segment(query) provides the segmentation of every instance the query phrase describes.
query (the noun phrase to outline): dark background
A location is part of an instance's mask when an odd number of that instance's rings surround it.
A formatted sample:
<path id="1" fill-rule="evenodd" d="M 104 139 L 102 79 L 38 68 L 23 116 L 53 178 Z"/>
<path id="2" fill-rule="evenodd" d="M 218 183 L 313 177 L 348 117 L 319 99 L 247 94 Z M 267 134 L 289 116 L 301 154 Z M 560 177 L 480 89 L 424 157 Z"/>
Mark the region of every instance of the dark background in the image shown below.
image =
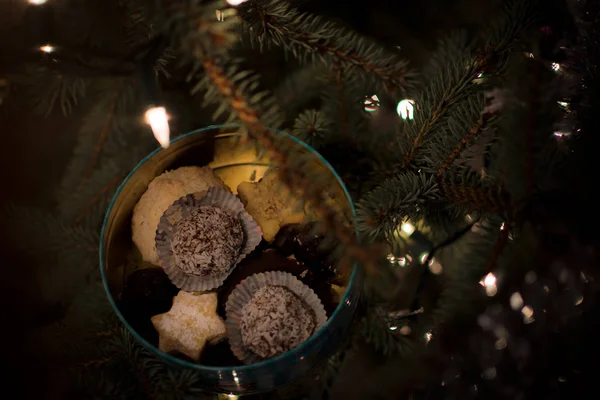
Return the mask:
<path id="1" fill-rule="evenodd" d="M 475 30 L 488 22 L 497 12 L 501 0 L 405 0 L 367 1 L 323 0 L 319 1 L 301 0 L 296 2 L 307 10 L 337 19 L 362 33 L 380 40 L 390 46 L 400 46 L 403 54 L 416 69 L 424 63 L 435 48 L 438 38 L 453 29 Z M 54 193 L 72 153 L 81 118 L 87 108 L 83 106 L 67 118 L 57 112 L 47 117 L 35 116 L 30 109 L 13 110 L 9 115 L 0 107 L 0 139 L 0 169 L 4 181 L 1 202 L 24 204 L 49 209 L 53 209 Z M 8 238 L 9 232 L 2 231 L 0 238 L 0 297 L 3 312 L 0 330 L 0 379 L 3 387 L 19 388 L 17 399 L 26 393 L 52 398 L 52 360 L 44 360 L 27 350 L 27 333 L 56 316 L 36 297 L 35 287 L 28 272 L 31 268 L 27 260 L 11 251 Z M 24 38 L 13 36 L 14 29 L 20 24 L 27 5 L 25 0 L 0 0 L 0 59 L 10 63 L 10 54 L 2 53 L 2 45 L 7 42 L 27 44 Z M 365 365 L 355 371 L 345 371 L 351 379 L 352 385 L 337 390 L 340 396 L 360 391 L 361 381 L 365 390 L 376 380 L 378 360 L 365 357 Z M 559 30 L 569 26 L 570 22 L 561 1 L 547 0 L 540 10 L 540 18 L 549 20 Z M 268 57 L 256 57 L 252 61 L 256 68 L 264 74 L 276 77 L 285 74 L 285 64 L 282 59 L 272 59 Z M 9 397 L 11 390 L 5 390 Z"/>

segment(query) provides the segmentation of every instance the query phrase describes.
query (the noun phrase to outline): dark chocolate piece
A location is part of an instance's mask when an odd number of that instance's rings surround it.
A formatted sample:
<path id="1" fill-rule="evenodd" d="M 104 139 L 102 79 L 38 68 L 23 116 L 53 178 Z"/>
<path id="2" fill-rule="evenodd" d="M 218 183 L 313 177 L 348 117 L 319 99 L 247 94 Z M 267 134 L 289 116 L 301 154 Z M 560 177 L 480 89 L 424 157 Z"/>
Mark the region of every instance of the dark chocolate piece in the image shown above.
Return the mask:
<path id="1" fill-rule="evenodd" d="M 177 267 L 187 274 L 206 276 L 216 276 L 228 272 L 238 257 L 244 238 L 241 222 L 221 209 L 211 206 L 201 206 L 178 224 L 171 243 L 171 248 L 175 257 Z"/>
<path id="2" fill-rule="evenodd" d="M 152 324 L 151 319 L 152 316 L 164 313 L 169 311 L 172 305 L 173 298 L 180 290 L 174 285 L 173 285 L 162 268 L 149 268 L 135 271 L 128 278 L 119 302 L 119 308 L 125 318 L 134 329 L 138 333 L 152 344 L 158 345 L 158 335 Z"/>
<path id="3" fill-rule="evenodd" d="M 288 351 L 296 347 L 307 339 L 313 334 L 316 324 L 315 313 L 304 302 L 286 287 L 278 286 L 266 286 L 257 290 L 250 301 L 243 307 L 240 325 L 241 334 L 244 345 L 251 351 L 264 358 L 270 358 Z"/>
<path id="4" fill-rule="evenodd" d="M 273 244 L 274 248 L 281 254 L 285 256 L 293 255 L 299 261 L 309 266 L 316 273 L 327 279 L 336 277 L 337 272 L 330 257 L 331 252 L 335 247 L 335 242 L 325 239 L 324 235 L 315 231 L 315 223 L 310 223 L 306 224 L 293 224 L 287 225 L 281 228 L 275 238 Z"/>

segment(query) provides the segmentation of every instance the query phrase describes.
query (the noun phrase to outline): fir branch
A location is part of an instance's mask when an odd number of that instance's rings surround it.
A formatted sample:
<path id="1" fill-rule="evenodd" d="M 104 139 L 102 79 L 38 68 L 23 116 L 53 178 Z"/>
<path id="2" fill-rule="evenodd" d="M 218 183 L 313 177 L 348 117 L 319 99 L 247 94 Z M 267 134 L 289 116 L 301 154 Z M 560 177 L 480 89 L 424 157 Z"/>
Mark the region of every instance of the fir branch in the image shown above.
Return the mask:
<path id="1" fill-rule="evenodd" d="M 404 219 L 409 218 L 413 220 L 418 220 L 419 206 L 424 203 L 439 200 L 438 184 L 434 178 L 421 173 L 421 174 L 409 172 L 386 181 L 380 186 L 363 197 L 357 206 L 357 228 L 370 240 L 384 239 L 392 240 L 393 234 Z"/>
<path id="2" fill-rule="evenodd" d="M 47 117 L 58 105 L 64 116 L 68 116 L 81 99 L 85 96 L 87 81 L 81 78 L 69 75 L 45 72 L 37 74 L 29 79 L 26 84 L 28 95 L 34 102 L 33 111 Z"/>
<path id="3" fill-rule="evenodd" d="M 112 123 L 116 116 L 119 98 L 126 85 L 126 79 L 121 79 L 118 83 L 115 89 L 106 111 L 106 115 L 99 133 L 88 164 L 84 170 L 83 179 L 89 178 L 93 171 L 100 157 L 104 142 L 105 142 L 112 128 Z"/>
<path id="4" fill-rule="evenodd" d="M 409 88 L 415 75 L 407 69 L 407 63 L 399 59 L 396 54 L 388 53 L 380 47 L 355 33 L 346 30 L 322 19 L 317 16 L 302 14 L 290 7 L 286 2 L 278 0 L 270 0 L 266 2 L 250 1 L 239 7 L 240 15 L 251 28 L 250 33 L 256 34 L 256 40 L 260 43 L 268 42 L 283 48 L 298 58 L 302 55 L 326 61 L 326 55 L 348 70 L 359 69 L 378 78 L 387 92 L 392 92 Z"/>
<path id="5" fill-rule="evenodd" d="M 113 189 L 123 180 L 124 176 L 115 176 L 100 189 L 91 199 L 86 207 L 79 212 L 75 219 L 75 223 L 78 224 L 88 215 L 94 206 L 108 193 L 112 193 Z"/>
<path id="6" fill-rule="evenodd" d="M 467 147 L 471 143 L 485 130 L 489 121 L 491 117 L 491 114 L 487 113 L 481 116 L 467 133 L 456 146 L 444 161 L 438 169 L 437 174 L 439 176 L 443 175 L 446 170 L 452 165 Z"/>
<path id="7" fill-rule="evenodd" d="M 442 195 L 454 203 L 468 205 L 472 207 L 476 210 L 480 210 L 488 213 L 503 214 L 514 212 L 509 196 L 499 185 L 498 187 L 483 185 L 474 186 L 463 183 L 456 183 L 443 180 L 439 184 L 439 190 Z"/>
<path id="8" fill-rule="evenodd" d="M 296 119 L 291 134 L 304 142 L 317 149 L 325 143 L 327 136 L 331 136 L 331 122 L 323 112 L 311 109 L 302 112 Z"/>

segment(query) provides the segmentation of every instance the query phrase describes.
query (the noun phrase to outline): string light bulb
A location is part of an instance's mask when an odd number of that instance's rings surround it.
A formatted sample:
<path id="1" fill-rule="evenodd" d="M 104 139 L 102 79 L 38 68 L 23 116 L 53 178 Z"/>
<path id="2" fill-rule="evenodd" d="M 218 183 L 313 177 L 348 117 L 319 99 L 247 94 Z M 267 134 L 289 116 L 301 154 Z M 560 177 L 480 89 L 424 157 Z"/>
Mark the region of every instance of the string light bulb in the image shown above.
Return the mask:
<path id="1" fill-rule="evenodd" d="M 40 51 L 41 51 L 48 54 L 52 53 L 55 49 L 54 47 L 48 44 L 44 45 L 39 47 Z"/>
<path id="2" fill-rule="evenodd" d="M 42 5 L 46 3 L 48 1 L 46 0 L 28 0 L 28 3 L 32 5 Z"/>
<path id="3" fill-rule="evenodd" d="M 491 297 L 492 296 L 493 296 L 497 293 L 497 289 L 496 282 L 497 280 L 494 274 L 490 272 L 480 281 L 480 285 L 484 287 L 487 295 Z"/>
<path id="4" fill-rule="evenodd" d="M 168 122 L 168 116 L 165 107 L 152 107 L 147 110 L 145 114 L 146 121 L 150 126 L 155 138 L 158 142 L 163 148 L 168 148 L 170 141 L 170 130 Z"/>
<path id="5" fill-rule="evenodd" d="M 414 118 L 414 104 L 415 104 L 414 100 L 408 99 L 404 99 L 399 102 L 397 106 L 397 111 L 398 115 L 400 115 L 402 119 L 407 120 L 405 119 L 413 120 Z"/>
<path id="6" fill-rule="evenodd" d="M 373 95 L 371 96 L 367 96 L 367 97 L 364 102 L 366 112 L 371 113 L 375 112 L 379 106 L 379 99 L 377 95 Z"/>
<path id="7" fill-rule="evenodd" d="M 409 222 L 405 222 L 401 224 L 401 236 L 408 237 L 409 237 L 413 234 L 416 229 L 414 225 Z"/>

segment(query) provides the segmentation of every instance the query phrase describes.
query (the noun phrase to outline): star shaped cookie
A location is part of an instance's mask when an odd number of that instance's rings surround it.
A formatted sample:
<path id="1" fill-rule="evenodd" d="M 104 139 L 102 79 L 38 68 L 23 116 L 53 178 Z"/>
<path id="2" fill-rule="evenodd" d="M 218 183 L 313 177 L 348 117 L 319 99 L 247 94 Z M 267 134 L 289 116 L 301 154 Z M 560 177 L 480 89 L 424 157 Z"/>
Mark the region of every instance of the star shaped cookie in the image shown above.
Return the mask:
<path id="1" fill-rule="evenodd" d="M 151 318 L 153 324 L 159 334 L 159 349 L 164 352 L 178 352 L 198 361 L 207 342 L 215 343 L 226 337 L 226 327 L 223 321 L 217 314 L 217 293 L 195 294 L 181 291 L 174 298 L 172 307 L 167 313 L 156 315 Z"/>
<path id="2" fill-rule="evenodd" d="M 281 227 L 290 224 L 300 223 L 304 221 L 307 216 L 300 198 L 294 196 L 286 186 L 282 183 L 276 170 L 271 168 L 258 183 L 243 182 L 237 187 L 238 195 L 244 204 L 247 211 L 255 220 L 261 228 L 264 239 L 268 242 L 272 242 Z"/>

